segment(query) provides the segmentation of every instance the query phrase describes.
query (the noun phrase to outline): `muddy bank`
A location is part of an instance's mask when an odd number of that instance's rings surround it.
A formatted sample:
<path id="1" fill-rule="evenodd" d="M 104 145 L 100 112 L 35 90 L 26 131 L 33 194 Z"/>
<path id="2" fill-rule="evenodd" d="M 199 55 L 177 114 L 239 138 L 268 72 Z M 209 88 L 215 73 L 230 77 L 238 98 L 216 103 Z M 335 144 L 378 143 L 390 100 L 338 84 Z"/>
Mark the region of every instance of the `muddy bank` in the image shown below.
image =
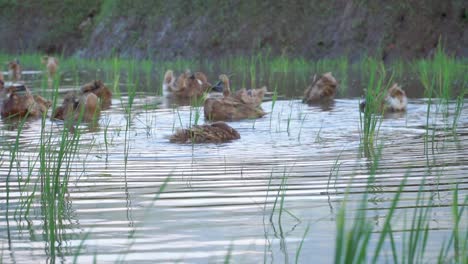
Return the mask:
<path id="1" fill-rule="evenodd" d="M 5 0 L 0 3 L 0 34 L 4 41 L 0 42 L 0 50 L 7 53 L 30 52 L 53 52 L 84 57 L 107 57 L 116 55 L 141 59 L 204 58 L 208 59 L 261 52 L 272 55 L 299 56 L 312 59 L 331 58 L 346 55 L 355 60 L 368 54 L 390 61 L 396 58 L 412 59 L 430 57 L 439 43 L 443 43 L 447 53 L 464 58 L 468 53 L 468 22 L 466 1 L 391 1 L 339 0 L 332 3 L 320 1 L 240 1 L 184 1 L 180 0 L 156 2 L 150 1 L 49 1 L 45 2 L 32 0 L 18 1 Z"/>

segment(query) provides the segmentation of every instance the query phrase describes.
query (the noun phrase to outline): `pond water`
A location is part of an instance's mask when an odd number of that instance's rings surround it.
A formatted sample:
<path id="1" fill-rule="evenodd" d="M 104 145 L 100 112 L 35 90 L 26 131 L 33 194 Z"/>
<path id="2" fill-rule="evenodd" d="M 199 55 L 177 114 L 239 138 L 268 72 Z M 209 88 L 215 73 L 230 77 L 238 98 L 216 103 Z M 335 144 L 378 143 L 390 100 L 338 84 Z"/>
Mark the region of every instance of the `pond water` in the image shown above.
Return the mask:
<path id="1" fill-rule="evenodd" d="M 224 262 L 226 258 L 235 263 L 295 263 L 298 256 L 298 263 L 330 263 L 334 259 L 337 214 L 346 199 L 347 220 L 351 223 L 371 174 L 373 159 L 363 156 L 360 146 L 359 98 L 340 98 L 327 108 L 302 104 L 299 99 L 285 98 L 274 102 L 267 100 L 261 105 L 269 114 L 263 118 L 228 123 L 240 132 L 241 139 L 223 144 L 171 144 L 167 138 L 178 128 L 188 126 L 203 109 L 189 106 L 167 107 L 166 99 L 150 93 L 138 93 L 129 116 L 125 109 L 127 95 L 114 96 L 112 108 L 102 112 L 98 127 L 82 126 L 78 147 L 68 166 L 69 179 L 67 193 L 58 203 L 62 210 L 55 215 L 56 225 L 52 226 L 45 213 L 52 205 L 41 198 L 41 175 L 37 161 L 40 150 L 42 120 L 27 120 L 18 138 L 18 129 L 4 120 L 0 121 L 0 234 L 1 260 L 6 263 L 56 262 L 71 263 L 76 257 L 78 263 L 146 262 L 213 263 Z M 428 217 L 430 232 L 426 253 L 428 261 L 437 255 L 444 240 L 449 237 L 453 225 L 452 208 L 454 183 L 458 183 L 460 205 L 468 192 L 468 103 L 466 99 L 454 131 L 445 128 L 451 122 L 455 108 L 455 102 L 449 103 L 449 116 L 445 117 L 435 103 L 427 116 L 427 100 L 410 98 L 407 113 L 384 117 L 379 132 L 381 155 L 375 181 L 367 198 L 367 217 L 377 231 L 381 230 L 390 205 L 403 177 L 408 177 L 392 223 L 397 247 L 402 247 L 403 238 L 411 227 L 410 222 L 416 203 L 419 189 L 424 190 L 422 200 L 431 207 Z M 64 127 L 62 123 L 46 119 L 44 129 L 53 135 L 48 145 L 59 147 Z M 466 231 L 468 219 L 465 213 L 461 222 Z M 62 87 L 61 91 L 75 88 L 69 84 Z M 387 258 L 392 253 L 386 248 Z M 51 232 L 55 236 L 51 245 Z"/>

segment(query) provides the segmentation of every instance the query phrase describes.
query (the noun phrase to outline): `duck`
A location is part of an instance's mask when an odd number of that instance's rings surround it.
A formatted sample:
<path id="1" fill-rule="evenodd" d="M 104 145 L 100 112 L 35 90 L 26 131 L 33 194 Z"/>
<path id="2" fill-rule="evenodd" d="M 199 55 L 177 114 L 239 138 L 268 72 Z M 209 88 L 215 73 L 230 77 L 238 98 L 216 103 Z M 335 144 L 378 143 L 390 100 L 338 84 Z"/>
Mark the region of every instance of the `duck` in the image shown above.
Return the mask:
<path id="1" fill-rule="evenodd" d="M 4 79 L 3 73 L 0 71 L 0 93 L 2 92 L 5 84 Z"/>
<path id="2" fill-rule="evenodd" d="M 70 92 L 65 95 L 62 105 L 56 108 L 53 114 L 53 119 L 64 120 L 70 119 L 76 121 L 90 122 L 96 120 L 100 113 L 100 106 L 99 99 L 97 95 L 91 92 L 81 93 L 74 92 Z"/>
<path id="3" fill-rule="evenodd" d="M 112 94 L 111 90 L 107 87 L 105 85 L 101 80 L 94 80 L 94 81 L 87 83 L 81 87 L 81 93 L 84 94 L 90 92 L 94 94 L 99 98 L 100 102 L 100 108 L 103 110 L 107 109 L 111 106 L 112 102 Z"/>
<path id="4" fill-rule="evenodd" d="M 264 95 L 267 90 L 266 86 L 259 89 L 248 90 L 244 89 L 239 90 L 236 94 L 232 95 L 230 89 L 230 81 L 228 76 L 222 73 L 219 77 L 220 81 L 217 85 L 213 87 L 213 91 L 219 91 L 222 89 L 223 97 L 213 97 L 209 96 L 204 103 L 204 113 L 205 119 L 213 121 L 231 121 L 245 119 L 250 119 L 263 117 L 266 114 L 260 106 Z"/>
<path id="5" fill-rule="evenodd" d="M 48 109 L 51 105 L 51 101 L 48 100 L 38 95 L 32 95 L 29 89 L 24 85 L 11 86 L 5 89 L 6 97 L 1 108 L 1 115 L 3 118 L 20 117 L 37 117 L 41 116 L 46 113 Z"/>
<path id="6" fill-rule="evenodd" d="M 163 95 L 173 95 L 177 97 L 189 98 L 196 97 L 200 97 L 209 90 L 212 86 L 208 81 L 206 75 L 202 72 L 197 72 L 193 73 L 188 69 L 180 75 L 176 80 L 174 70 L 167 70 L 164 76 L 163 83 Z"/>
<path id="7" fill-rule="evenodd" d="M 14 60 L 9 62 L 8 65 L 9 72 L 9 76 L 12 82 L 17 82 L 21 80 L 22 70 L 21 71 L 21 66 L 18 59 L 16 59 Z"/>
<path id="8" fill-rule="evenodd" d="M 338 86 L 338 83 L 330 71 L 321 75 L 317 80 L 315 75 L 313 79 L 312 78 L 312 83 L 306 89 L 304 93 L 303 103 L 313 104 L 316 103 L 324 103 L 331 102 L 335 97 Z"/>
<path id="9" fill-rule="evenodd" d="M 385 102 L 386 108 L 387 111 L 396 112 L 402 112 L 406 111 L 407 105 L 408 103 L 408 99 L 405 92 L 402 88 L 401 86 L 396 83 L 394 83 L 390 89 L 389 89 L 385 98 Z"/>
<path id="10" fill-rule="evenodd" d="M 394 83 L 388 90 L 383 100 L 379 103 L 378 110 L 380 112 L 386 113 L 391 112 L 405 112 L 408 104 L 408 99 L 405 92 L 402 88 L 398 83 Z M 360 109 L 363 113 L 365 111 L 366 101 L 360 102 Z"/>
<path id="11" fill-rule="evenodd" d="M 43 64 L 46 65 L 48 76 L 48 81 L 49 85 L 51 85 L 53 81 L 53 79 L 57 71 L 58 67 L 58 59 L 54 57 L 50 56 L 43 56 L 42 61 Z"/>
<path id="12" fill-rule="evenodd" d="M 214 122 L 210 124 L 200 125 L 195 125 L 188 129 L 180 129 L 174 134 L 170 138 L 170 143 L 222 143 L 238 139 L 240 139 L 240 135 L 237 130 L 236 130 L 224 122 L 220 121 L 218 122 Z"/>

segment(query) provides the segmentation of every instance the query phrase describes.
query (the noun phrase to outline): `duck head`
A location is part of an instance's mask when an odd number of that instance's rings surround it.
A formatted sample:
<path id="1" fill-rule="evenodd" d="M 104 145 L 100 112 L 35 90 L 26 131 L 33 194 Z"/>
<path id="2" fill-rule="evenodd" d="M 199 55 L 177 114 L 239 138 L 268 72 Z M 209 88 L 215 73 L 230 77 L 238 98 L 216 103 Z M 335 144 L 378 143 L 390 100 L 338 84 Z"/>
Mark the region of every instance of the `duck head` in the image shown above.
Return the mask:
<path id="1" fill-rule="evenodd" d="M 223 92 L 224 86 L 223 87 L 223 83 L 222 81 L 218 81 L 212 88 L 211 86 L 211 91 L 218 92 L 220 93 Z"/>

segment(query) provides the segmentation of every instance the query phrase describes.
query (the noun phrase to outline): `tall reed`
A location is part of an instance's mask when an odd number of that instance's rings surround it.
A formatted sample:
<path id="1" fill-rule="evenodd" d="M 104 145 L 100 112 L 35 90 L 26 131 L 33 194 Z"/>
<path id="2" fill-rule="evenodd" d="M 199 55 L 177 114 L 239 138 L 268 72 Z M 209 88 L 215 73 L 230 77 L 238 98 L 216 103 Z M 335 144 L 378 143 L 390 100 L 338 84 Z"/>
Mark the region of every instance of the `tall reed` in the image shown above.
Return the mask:
<path id="1" fill-rule="evenodd" d="M 60 138 L 58 142 L 55 142 L 53 133 L 46 132 L 45 119 L 43 119 L 41 128 L 39 154 L 40 162 L 39 174 L 41 179 L 41 196 L 42 212 L 44 219 L 43 229 L 45 233 L 45 238 L 47 243 L 50 256 L 53 260 L 57 255 L 57 247 L 62 239 L 60 230 L 63 228 L 62 220 L 68 215 L 66 204 L 66 196 L 68 192 L 68 184 L 71 173 L 71 165 L 76 156 L 78 151 L 81 134 L 79 129 L 73 129 L 73 134 L 69 126 L 65 125 Z"/>
<path id="2" fill-rule="evenodd" d="M 384 100 L 386 88 L 387 88 L 385 67 L 383 63 L 369 58 L 367 62 L 369 69 L 369 78 L 367 87 L 365 90 L 365 106 L 363 110 L 360 114 L 360 134 L 361 146 L 366 156 L 372 155 L 382 120 L 382 104 Z M 388 82 L 389 84 L 391 81 L 391 77 Z"/>

